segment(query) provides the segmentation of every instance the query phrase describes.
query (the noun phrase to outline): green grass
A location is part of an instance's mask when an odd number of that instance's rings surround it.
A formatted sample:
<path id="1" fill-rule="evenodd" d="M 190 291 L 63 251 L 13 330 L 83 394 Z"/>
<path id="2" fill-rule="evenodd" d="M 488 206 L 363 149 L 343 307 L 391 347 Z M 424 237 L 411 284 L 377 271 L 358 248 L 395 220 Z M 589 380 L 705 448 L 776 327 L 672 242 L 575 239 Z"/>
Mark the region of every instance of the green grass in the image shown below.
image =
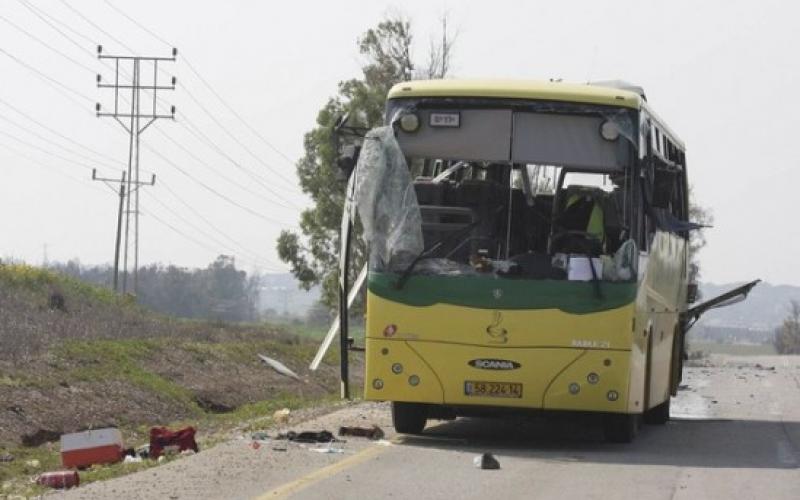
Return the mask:
<path id="1" fill-rule="evenodd" d="M 47 294 L 51 292 L 60 291 L 67 295 L 106 305 L 130 305 L 134 303 L 133 299 L 117 296 L 112 290 L 82 282 L 76 279 L 45 269 L 23 264 L 12 264 L 0 263 L 0 283 L 4 283 L 10 287 L 40 294 Z"/>
<path id="2" fill-rule="evenodd" d="M 71 364 L 79 365 L 68 371 L 67 378 L 80 381 L 115 380 L 122 380 L 184 404 L 193 411 L 201 411 L 193 400 L 191 392 L 187 389 L 143 368 L 140 363 L 161 345 L 166 345 L 168 340 L 112 340 L 66 341 L 56 355 Z"/>

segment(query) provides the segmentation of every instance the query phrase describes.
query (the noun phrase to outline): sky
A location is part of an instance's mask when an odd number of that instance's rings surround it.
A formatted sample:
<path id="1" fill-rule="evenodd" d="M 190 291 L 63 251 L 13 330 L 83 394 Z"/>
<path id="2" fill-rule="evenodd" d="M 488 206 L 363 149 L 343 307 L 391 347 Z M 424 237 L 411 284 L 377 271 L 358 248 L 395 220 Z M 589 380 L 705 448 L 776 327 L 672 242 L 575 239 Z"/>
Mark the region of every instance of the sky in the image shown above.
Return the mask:
<path id="1" fill-rule="evenodd" d="M 722 283 L 760 278 L 775 283 L 800 285 L 800 234 L 796 223 L 800 164 L 795 148 L 800 126 L 800 104 L 795 96 L 800 85 L 800 34 L 794 25 L 800 8 L 793 2 L 758 1 L 650 2 L 646 1 L 476 2 L 436 1 L 242 2 L 77 0 L 1 0 L 0 5 L 0 217 L 0 257 L 37 263 L 78 258 L 84 265 L 112 262 L 118 198 L 114 189 L 90 178 L 94 167 L 100 176 L 118 178 L 128 158 L 128 135 L 119 123 L 94 115 L 94 102 L 113 107 L 113 91 L 96 88 L 95 75 L 100 72 L 107 83 L 114 71 L 96 58 L 95 44 L 103 44 L 105 54 L 169 56 L 172 45 L 179 49 L 176 63 L 162 63 L 163 75 L 176 75 L 178 88 L 158 94 L 162 106 L 176 105 L 176 120 L 159 119 L 142 134 L 141 167 L 146 177 L 155 172 L 156 185 L 142 187 L 140 262 L 202 267 L 221 253 L 236 255 L 238 263 L 247 270 L 286 271 L 276 254 L 275 241 L 281 229 L 296 227 L 300 210 L 310 202 L 297 186 L 293 162 L 303 154 L 303 134 L 313 128 L 317 112 L 343 80 L 359 76 L 363 62 L 356 44 L 359 35 L 389 14 L 409 17 L 415 37 L 413 57 L 422 64 L 444 13 L 457 34 L 452 73 L 454 77 L 586 80 L 624 79 L 644 87 L 650 104 L 686 144 L 689 177 L 698 202 L 713 211 L 714 227 L 707 230 L 708 245 L 701 253 L 703 281 Z M 149 33 L 125 17 L 137 20 Z"/>

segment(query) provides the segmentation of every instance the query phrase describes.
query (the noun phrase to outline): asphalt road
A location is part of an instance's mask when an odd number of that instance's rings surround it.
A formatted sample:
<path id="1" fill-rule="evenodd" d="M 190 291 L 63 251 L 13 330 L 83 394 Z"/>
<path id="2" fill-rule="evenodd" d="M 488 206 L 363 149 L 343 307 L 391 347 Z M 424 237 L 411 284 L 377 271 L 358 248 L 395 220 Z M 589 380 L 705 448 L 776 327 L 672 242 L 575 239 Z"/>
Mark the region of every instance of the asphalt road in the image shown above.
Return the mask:
<path id="1" fill-rule="evenodd" d="M 664 426 L 644 426 L 633 444 L 605 444 L 598 421 L 586 418 L 530 419 L 464 419 L 429 424 L 423 436 L 398 436 L 392 433 L 387 405 L 364 403 L 292 426 L 297 430 L 326 428 L 335 432 L 340 425 L 380 425 L 387 433 L 387 441 L 377 443 L 361 438 L 349 438 L 341 453 L 321 453 L 311 449 L 317 446 L 290 444 L 285 452 L 273 449 L 283 445 L 274 440 L 253 451 L 249 439 L 234 439 L 215 448 L 155 469 L 73 490 L 65 498 L 194 498 L 397 499 L 458 498 L 495 499 L 515 498 L 682 499 L 719 498 L 800 499 L 800 357 L 713 357 L 711 366 L 689 368 L 679 395 L 673 402 L 673 419 Z M 473 458 L 486 451 L 495 455 L 500 463 L 500 470 L 480 470 L 473 465 Z"/>

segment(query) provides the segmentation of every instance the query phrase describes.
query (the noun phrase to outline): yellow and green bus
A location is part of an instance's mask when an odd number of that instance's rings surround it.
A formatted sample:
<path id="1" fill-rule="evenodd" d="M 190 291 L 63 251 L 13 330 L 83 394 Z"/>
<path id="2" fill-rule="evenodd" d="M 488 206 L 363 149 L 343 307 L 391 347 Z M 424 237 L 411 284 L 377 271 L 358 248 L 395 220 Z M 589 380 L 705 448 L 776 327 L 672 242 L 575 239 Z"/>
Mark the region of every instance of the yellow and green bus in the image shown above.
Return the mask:
<path id="1" fill-rule="evenodd" d="M 732 298 L 690 310 L 694 288 L 690 281 L 689 233 L 698 227 L 689 221 L 687 166 L 684 143 L 652 110 L 642 89 L 620 81 L 581 85 L 555 82 L 437 80 L 401 82 L 390 90 L 386 105 L 386 127 L 379 133 L 367 134 L 350 187 L 371 249 L 366 281 L 365 400 L 391 401 L 394 426 L 401 433 L 422 433 L 428 419 L 538 411 L 594 412 L 601 415 L 607 440 L 626 443 L 635 436 L 641 418 L 656 425 L 666 422 L 681 376 L 686 331 L 703 310 Z M 348 286 L 343 286 L 342 309 L 346 321 Z M 347 348 L 345 327 L 342 346 Z"/>

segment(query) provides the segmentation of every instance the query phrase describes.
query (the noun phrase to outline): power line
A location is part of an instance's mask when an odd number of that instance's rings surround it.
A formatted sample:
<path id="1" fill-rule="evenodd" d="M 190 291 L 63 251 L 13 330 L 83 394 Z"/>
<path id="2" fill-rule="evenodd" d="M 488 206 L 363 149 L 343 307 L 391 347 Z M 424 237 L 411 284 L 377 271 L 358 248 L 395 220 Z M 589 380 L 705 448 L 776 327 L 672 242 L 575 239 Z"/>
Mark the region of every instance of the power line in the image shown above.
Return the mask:
<path id="1" fill-rule="evenodd" d="M 60 0 L 62 4 L 63 4 L 87 23 L 106 36 L 110 39 L 118 44 L 131 53 L 135 54 L 136 51 L 93 22 L 79 11 L 72 6 L 65 0 Z"/>
<path id="2" fill-rule="evenodd" d="M 173 190 L 167 184 L 162 181 L 161 186 L 165 188 L 170 194 L 190 211 L 207 225 L 214 231 L 226 239 L 234 245 L 238 246 L 242 249 L 245 250 L 253 255 L 258 255 L 258 253 L 246 249 L 235 239 L 231 237 L 212 223 L 197 210 L 191 206 L 184 200 Z"/>
<path id="3" fill-rule="evenodd" d="M 192 122 L 185 116 L 181 124 L 185 128 L 201 142 L 206 144 L 223 157 L 235 167 L 246 174 L 267 191 L 279 199 L 288 204 L 292 205 L 294 209 L 299 210 L 299 207 L 275 191 L 257 176 L 239 163 L 224 151 Z"/>
<path id="4" fill-rule="evenodd" d="M 266 167 L 271 172 L 286 182 L 290 186 L 296 189 L 297 187 L 296 182 L 293 181 L 283 176 L 280 171 L 265 163 L 256 155 L 243 143 L 233 134 L 211 113 L 207 109 L 193 94 L 186 89 L 187 94 L 202 110 L 212 121 L 251 156 L 257 161 Z"/>
<path id="5" fill-rule="evenodd" d="M 158 40 L 166 45 L 171 47 L 172 45 L 158 35 L 141 24 L 111 3 L 109 0 L 105 0 L 105 3 L 114 10 L 126 18 L 140 28 Z"/>
<path id="6" fill-rule="evenodd" d="M 0 14 L 0 20 L 2 20 L 30 38 L 36 41 L 49 50 L 72 62 L 80 67 L 93 74 L 96 74 L 96 70 L 91 68 L 76 60 L 70 56 L 53 47 L 19 26 Z"/>
<path id="7" fill-rule="evenodd" d="M 235 251 L 235 249 L 229 244 L 224 243 L 215 236 L 202 229 L 184 217 L 166 204 L 150 193 L 148 193 L 149 197 L 164 209 L 179 219 L 179 220 L 218 245 L 222 248 L 226 248 L 230 251 Z M 246 250 L 242 247 L 239 247 L 239 251 L 245 254 L 251 254 L 244 256 L 253 263 L 266 267 L 272 268 L 275 263 L 268 263 L 268 261 L 259 262 L 261 258 L 254 253 Z"/>
<path id="8" fill-rule="evenodd" d="M 79 92 L 56 80 L 37 69 L 26 63 L 4 49 L 0 47 L 0 52 L 19 64 L 38 75 L 41 78 L 47 81 L 52 85 L 58 86 L 74 95 L 79 97 L 91 103 L 95 102 Z"/>
<path id="9" fill-rule="evenodd" d="M 243 124 L 268 147 L 283 158 L 292 165 L 294 165 L 294 161 L 265 138 L 251 125 L 231 106 L 227 102 L 200 73 L 190 62 L 188 58 L 184 55 L 182 58 L 190 70 L 211 93 Z M 159 41 L 167 45 L 171 45 L 166 40 L 137 21 L 108 0 L 104 0 L 106 4 L 138 27 L 152 36 Z M 289 181 L 293 186 L 294 181 Z"/>
<path id="10" fill-rule="evenodd" d="M 209 192 L 231 204 L 249 213 L 254 216 L 276 225 L 283 227 L 292 227 L 292 225 L 266 216 L 248 207 L 241 204 L 227 196 L 221 193 L 207 184 L 194 177 L 184 169 L 177 164 L 154 149 L 145 144 L 146 148 L 166 162 L 185 176 L 201 186 Z"/>
<path id="11" fill-rule="evenodd" d="M 24 112 L 4 99 L 0 98 L 0 102 L 13 110 L 21 116 L 34 123 L 40 127 L 61 138 L 96 155 L 105 159 L 119 164 L 124 166 L 124 162 L 121 161 L 99 152 L 75 140 L 68 137 L 54 129 L 48 126 Z"/>
<path id="12" fill-rule="evenodd" d="M 227 176 L 222 175 L 214 169 L 214 167 L 207 163 L 185 146 L 170 136 L 164 133 L 159 131 L 161 135 L 171 142 L 176 146 L 182 150 L 195 161 L 199 164 L 204 166 L 212 172 L 219 176 L 226 181 L 239 188 L 251 194 L 260 199 L 272 204 L 285 208 L 293 208 L 286 205 L 281 204 L 271 199 L 263 197 L 263 193 L 258 193 L 247 186 L 238 182 L 234 179 Z"/>
<path id="13" fill-rule="evenodd" d="M 86 169 L 91 170 L 93 169 L 93 167 L 63 156 L 43 148 L 35 144 L 29 142 L 5 131 L 0 130 L 0 135 L 4 135 L 18 142 L 43 153 L 52 156 L 61 160 L 69 162 Z"/>
<path id="14" fill-rule="evenodd" d="M 6 116 L 0 115 L 0 120 L 3 120 L 37 138 L 63 150 L 69 153 L 89 161 L 103 168 L 107 168 L 108 166 L 101 163 L 95 159 L 60 144 L 10 119 Z"/>

